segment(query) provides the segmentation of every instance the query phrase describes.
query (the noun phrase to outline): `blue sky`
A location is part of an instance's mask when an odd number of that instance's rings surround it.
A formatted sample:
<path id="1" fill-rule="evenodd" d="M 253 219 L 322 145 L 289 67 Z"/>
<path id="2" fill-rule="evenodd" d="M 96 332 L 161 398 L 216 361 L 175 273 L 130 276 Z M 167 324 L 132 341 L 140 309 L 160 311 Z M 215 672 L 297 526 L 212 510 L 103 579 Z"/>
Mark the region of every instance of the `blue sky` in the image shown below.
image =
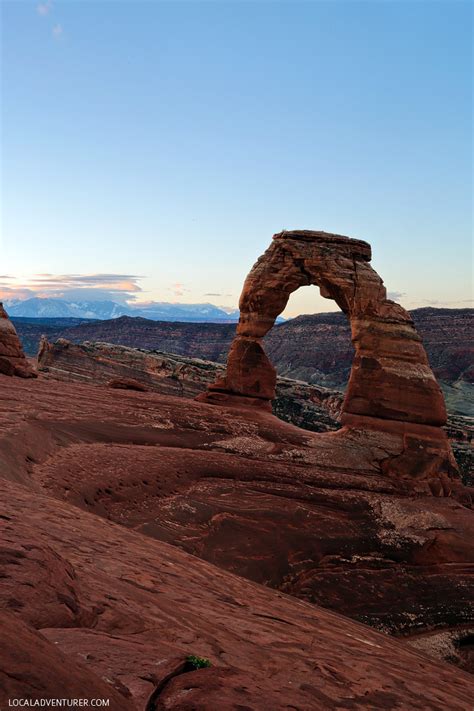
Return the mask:
<path id="1" fill-rule="evenodd" d="M 472 295 L 472 56 L 472 3 L 463 0 L 419 1 L 240 2 L 76 1 L 2 2 L 2 232 L 0 274 L 2 296 L 78 293 L 162 301 L 205 302 L 235 306 L 246 273 L 277 230 L 299 228 L 322 229 L 364 239 L 372 243 L 375 267 L 396 299 L 409 308 L 426 305 L 469 306 Z M 304 288 L 292 297 L 286 315 L 337 309 L 335 304 L 320 297 L 317 288 Z"/>

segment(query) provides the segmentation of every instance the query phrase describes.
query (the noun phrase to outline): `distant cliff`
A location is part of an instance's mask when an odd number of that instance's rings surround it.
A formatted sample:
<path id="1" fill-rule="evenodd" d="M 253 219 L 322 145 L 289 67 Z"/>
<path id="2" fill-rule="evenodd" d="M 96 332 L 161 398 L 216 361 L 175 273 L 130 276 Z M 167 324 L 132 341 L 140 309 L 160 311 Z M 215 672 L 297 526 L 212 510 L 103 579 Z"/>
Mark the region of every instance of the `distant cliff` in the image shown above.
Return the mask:
<path id="1" fill-rule="evenodd" d="M 59 338 L 53 345 L 43 338 L 39 354 L 38 366 L 44 377 L 70 382 L 80 382 L 88 384 L 104 384 L 114 387 L 136 390 L 141 389 L 167 395 L 192 398 L 204 391 L 223 369 L 222 365 L 205 360 L 189 358 L 156 351 L 142 350 L 99 342 L 76 345 Z M 343 397 L 338 391 L 279 376 L 277 381 L 276 396 L 273 402 L 273 412 L 281 419 L 311 431 L 321 432 L 339 429 L 338 421 Z M 472 486 L 474 473 L 474 454 L 471 443 L 474 431 L 471 418 L 450 416 L 446 429 L 460 470 L 466 484 Z"/>
<path id="2" fill-rule="evenodd" d="M 161 322 L 125 316 L 106 321 L 80 322 L 67 319 L 26 320 L 12 319 L 22 340 L 26 352 L 30 355 L 36 354 L 42 332 L 52 341 L 60 336 L 77 344 L 84 341 L 100 341 L 138 348 L 153 349 L 193 358 L 199 358 L 224 363 L 235 331 L 235 324 Z M 266 350 L 280 375 L 342 390 L 347 382 L 353 355 L 349 326 L 346 317 L 340 312 L 301 316 L 275 326 L 265 339 Z M 411 315 L 422 338 L 435 374 L 442 384 L 450 411 L 461 414 L 472 414 L 473 403 L 472 386 L 474 378 L 474 309 L 446 309 L 424 308 L 412 311 Z"/>

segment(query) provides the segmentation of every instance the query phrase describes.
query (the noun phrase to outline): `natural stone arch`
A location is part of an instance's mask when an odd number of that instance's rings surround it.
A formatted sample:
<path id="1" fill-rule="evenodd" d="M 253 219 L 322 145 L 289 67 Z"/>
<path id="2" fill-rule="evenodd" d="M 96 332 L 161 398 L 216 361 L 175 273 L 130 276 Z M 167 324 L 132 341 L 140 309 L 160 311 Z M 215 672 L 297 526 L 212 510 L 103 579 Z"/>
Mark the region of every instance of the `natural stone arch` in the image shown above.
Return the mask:
<path id="1" fill-rule="evenodd" d="M 421 340 L 408 313 L 399 305 L 388 299 L 382 280 L 370 265 L 371 249 L 368 243 L 339 235 L 305 230 L 278 233 L 270 246 L 254 265 L 245 282 L 239 304 L 241 314 L 236 336 L 229 353 L 225 378 L 212 385 L 207 399 L 213 401 L 212 392 L 244 397 L 265 406 L 275 395 L 276 372 L 265 354 L 261 341 L 285 307 L 291 294 L 301 286 L 312 284 L 318 286 L 323 296 L 334 299 L 350 320 L 355 354 L 343 409 L 342 422 L 350 422 L 353 416 L 377 418 L 436 426 L 446 424 L 446 413 L 443 395 L 431 369 Z"/>
<path id="2" fill-rule="evenodd" d="M 431 369 L 423 345 L 410 316 L 401 306 L 388 299 L 382 280 L 370 265 L 371 249 L 368 243 L 339 235 L 305 230 L 274 234 L 273 242 L 252 268 L 245 282 L 239 304 L 241 313 L 236 335 L 228 355 L 226 374 L 197 398 L 213 404 L 257 407 L 269 410 L 275 393 L 276 373 L 262 346 L 262 340 L 286 305 L 291 293 L 303 285 L 318 285 L 323 296 L 334 299 L 350 320 L 355 353 L 341 417 L 343 428 L 336 433 L 319 434 L 314 437 L 328 437 L 335 447 L 347 444 L 350 450 L 353 435 L 367 442 L 368 451 L 379 448 L 375 466 L 382 474 L 399 480 L 418 492 L 430 492 L 436 495 L 449 495 L 459 488 L 457 469 L 446 434 L 442 428 L 447 419 L 443 395 Z"/>

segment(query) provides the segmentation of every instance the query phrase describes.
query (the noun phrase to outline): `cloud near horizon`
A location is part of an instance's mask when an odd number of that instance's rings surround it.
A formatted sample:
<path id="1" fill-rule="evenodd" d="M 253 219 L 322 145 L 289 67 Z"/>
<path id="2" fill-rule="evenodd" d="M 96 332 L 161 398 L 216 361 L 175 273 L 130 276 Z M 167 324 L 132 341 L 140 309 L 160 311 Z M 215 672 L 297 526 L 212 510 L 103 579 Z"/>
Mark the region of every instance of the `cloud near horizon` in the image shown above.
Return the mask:
<path id="1" fill-rule="evenodd" d="M 190 291 L 190 289 L 186 288 L 184 284 L 177 282 L 179 283 L 172 284 L 172 286 L 168 288 L 168 291 L 171 291 L 175 297 L 179 297 L 184 296 L 185 293 Z"/>
<path id="2" fill-rule="evenodd" d="M 138 293 L 144 293 L 138 282 L 144 277 L 138 275 L 122 274 L 70 274 L 56 275 L 45 273 L 35 275 L 24 280 L 16 280 L 12 283 L 13 278 L 9 276 L 0 276 L 0 299 L 9 300 L 17 299 L 22 300 L 36 297 L 40 298 L 77 299 L 92 301 L 109 300 L 124 303 L 136 300 Z"/>
<path id="3" fill-rule="evenodd" d="M 234 295 L 232 294 L 226 293 L 226 294 L 214 292 L 208 292 L 203 294 L 205 295 L 203 296 L 210 297 L 221 297 L 219 298 L 225 297 L 223 298 L 231 297 Z"/>
<path id="4" fill-rule="evenodd" d="M 392 291 L 388 291 L 387 294 L 388 299 L 390 299 L 394 301 L 397 301 L 403 297 L 407 295 L 406 294 L 405 292 Z"/>
<path id="5" fill-rule="evenodd" d="M 469 308 L 468 304 L 474 304 L 474 298 L 469 299 L 457 300 L 448 300 L 426 299 L 415 301 L 407 302 L 410 304 L 417 304 L 417 307 L 424 306 L 432 306 L 438 308 L 444 307 L 451 308 L 449 307 Z"/>
<path id="6" fill-rule="evenodd" d="M 39 273 L 27 277 L 21 278 L 6 274 L 0 275 L 0 301 L 8 302 L 33 298 L 43 298 L 62 299 L 72 301 L 111 301 L 132 306 L 148 306 L 166 301 L 163 298 L 159 301 L 142 298 L 148 292 L 139 283 L 146 277 L 142 275 L 109 273 L 87 274 L 63 274 Z M 407 293 L 389 290 L 388 298 L 397 301 L 402 300 L 404 307 L 410 309 L 431 306 L 441 308 L 469 308 L 474 303 L 474 299 L 448 300 L 406 298 Z M 180 299 L 192 291 L 184 283 L 176 282 L 163 288 L 174 296 L 166 303 L 185 303 Z M 218 298 L 233 296 L 219 292 L 206 292 L 202 296 Z M 304 307 L 300 310 L 285 314 L 290 318 L 302 313 L 311 313 L 315 311 Z"/>

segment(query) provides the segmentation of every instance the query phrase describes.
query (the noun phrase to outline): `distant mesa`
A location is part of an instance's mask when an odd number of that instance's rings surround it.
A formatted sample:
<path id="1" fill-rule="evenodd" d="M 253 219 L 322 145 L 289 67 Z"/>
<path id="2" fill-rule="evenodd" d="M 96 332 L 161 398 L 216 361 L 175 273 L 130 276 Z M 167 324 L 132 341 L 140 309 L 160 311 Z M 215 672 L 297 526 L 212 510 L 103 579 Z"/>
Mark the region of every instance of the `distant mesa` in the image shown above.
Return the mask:
<path id="1" fill-rule="evenodd" d="M 18 336 L 15 329 L 8 316 L 8 315 L 0 301 L 0 373 L 9 376 L 16 376 L 25 378 L 36 377 L 36 374 L 26 358 Z"/>

